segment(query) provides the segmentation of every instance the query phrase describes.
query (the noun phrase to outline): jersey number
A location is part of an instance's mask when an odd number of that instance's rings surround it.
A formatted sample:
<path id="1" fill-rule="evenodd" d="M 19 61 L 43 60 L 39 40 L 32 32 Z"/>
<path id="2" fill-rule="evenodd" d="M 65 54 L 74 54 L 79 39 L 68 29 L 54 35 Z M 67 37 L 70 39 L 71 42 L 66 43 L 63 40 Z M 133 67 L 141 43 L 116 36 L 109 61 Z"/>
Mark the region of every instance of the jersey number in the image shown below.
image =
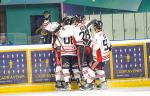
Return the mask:
<path id="1" fill-rule="evenodd" d="M 82 36 L 82 40 L 85 39 L 90 39 L 90 35 L 88 31 L 83 31 L 79 33 L 79 36 Z"/>
<path id="2" fill-rule="evenodd" d="M 107 39 L 104 39 L 103 42 L 103 46 L 106 48 L 104 49 L 105 51 L 109 50 L 108 43 L 107 44 Z"/>
<path id="3" fill-rule="evenodd" d="M 64 44 L 73 44 L 72 39 L 72 37 L 67 37 L 69 38 L 64 38 Z"/>

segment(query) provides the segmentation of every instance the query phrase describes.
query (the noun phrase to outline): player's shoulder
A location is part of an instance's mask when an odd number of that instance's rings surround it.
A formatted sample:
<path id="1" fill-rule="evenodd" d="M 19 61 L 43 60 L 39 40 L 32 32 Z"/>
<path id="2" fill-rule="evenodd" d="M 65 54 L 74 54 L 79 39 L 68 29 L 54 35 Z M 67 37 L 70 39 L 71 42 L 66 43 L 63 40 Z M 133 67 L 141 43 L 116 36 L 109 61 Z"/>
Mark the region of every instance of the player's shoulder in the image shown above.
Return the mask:
<path id="1" fill-rule="evenodd" d="M 101 32 L 98 32 L 99 36 L 102 36 L 107 34 L 103 31 L 99 31 Z"/>
<path id="2" fill-rule="evenodd" d="M 95 33 L 94 36 L 96 38 L 101 38 L 104 34 L 102 31 L 101 32 Z"/>
<path id="3" fill-rule="evenodd" d="M 84 24 L 84 25 L 88 25 L 90 22 L 90 20 L 86 20 Z"/>

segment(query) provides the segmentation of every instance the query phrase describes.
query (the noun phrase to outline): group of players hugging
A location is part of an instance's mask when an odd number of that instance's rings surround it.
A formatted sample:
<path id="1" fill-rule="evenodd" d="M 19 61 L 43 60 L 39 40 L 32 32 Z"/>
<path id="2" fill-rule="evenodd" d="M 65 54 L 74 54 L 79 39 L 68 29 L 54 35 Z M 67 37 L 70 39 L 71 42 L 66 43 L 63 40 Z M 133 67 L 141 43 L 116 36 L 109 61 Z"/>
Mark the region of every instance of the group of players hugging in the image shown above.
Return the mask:
<path id="1" fill-rule="evenodd" d="M 50 22 L 44 21 L 47 23 L 44 29 L 50 32 L 52 32 L 53 36 L 53 46 L 56 59 L 56 73 L 55 71 L 56 86 L 57 90 L 71 90 L 71 84 L 72 78 L 76 81 L 78 86 L 79 86 L 80 90 L 104 89 L 108 88 L 107 87 L 107 82 L 105 76 L 105 71 L 103 70 L 105 63 L 105 62 L 109 60 L 109 51 L 111 51 L 111 45 L 106 35 L 102 30 L 103 23 L 99 20 L 93 19 L 95 20 L 88 21 L 84 15 L 74 15 L 76 16 L 69 17 L 65 17 L 59 22 L 61 23 L 54 22 Z M 99 80 L 101 83 L 97 84 L 96 85 L 95 80 Z"/>

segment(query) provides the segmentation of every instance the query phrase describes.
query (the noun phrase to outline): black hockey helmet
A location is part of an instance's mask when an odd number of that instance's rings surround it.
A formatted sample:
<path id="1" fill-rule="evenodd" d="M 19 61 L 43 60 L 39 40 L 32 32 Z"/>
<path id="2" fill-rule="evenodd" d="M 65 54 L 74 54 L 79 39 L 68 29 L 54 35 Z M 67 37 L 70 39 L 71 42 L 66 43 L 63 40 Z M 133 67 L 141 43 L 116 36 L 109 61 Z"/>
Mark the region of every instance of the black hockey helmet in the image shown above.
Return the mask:
<path id="1" fill-rule="evenodd" d="M 94 27 L 96 27 L 98 29 L 102 29 L 103 24 L 101 20 L 97 20 L 96 22 L 95 20 Z"/>
<path id="2" fill-rule="evenodd" d="M 70 19 L 69 17 L 65 17 L 62 19 L 62 23 L 65 25 L 70 25 L 71 20 Z"/>
<path id="3" fill-rule="evenodd" d="M 81 23 L 85 17 L 84 15 L 77 14 L 76 16 L 75 14 L 76 20 L 77 22 Z"/>
<path id="4" fill-rule="evenodd" d="M 78 19 L 74 16 L 70 18 L 70 24 L 72 24 L 76 22 L 77 20 Z"/>

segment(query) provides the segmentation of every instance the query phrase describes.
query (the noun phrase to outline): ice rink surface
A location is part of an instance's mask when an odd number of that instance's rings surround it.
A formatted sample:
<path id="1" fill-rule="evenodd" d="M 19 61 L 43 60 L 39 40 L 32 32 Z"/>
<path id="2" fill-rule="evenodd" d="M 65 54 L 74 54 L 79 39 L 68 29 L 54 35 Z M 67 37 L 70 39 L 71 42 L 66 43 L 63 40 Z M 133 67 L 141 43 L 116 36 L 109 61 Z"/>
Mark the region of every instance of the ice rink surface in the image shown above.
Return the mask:
<path id="1" fill-rule="evenodd" d="M 150 96 L 150 87 L 143 87 L 145 88 L 141 87 L 143 88 L 118 88 L 112 89 L 102 90 L 98 90 L 82 91 L 65 91 L 49 92 L 42 92 L 36 93 L 38 92 L 30 93 L 26 93 L 10 94 L 1 94 L 0 96 Z"/>

